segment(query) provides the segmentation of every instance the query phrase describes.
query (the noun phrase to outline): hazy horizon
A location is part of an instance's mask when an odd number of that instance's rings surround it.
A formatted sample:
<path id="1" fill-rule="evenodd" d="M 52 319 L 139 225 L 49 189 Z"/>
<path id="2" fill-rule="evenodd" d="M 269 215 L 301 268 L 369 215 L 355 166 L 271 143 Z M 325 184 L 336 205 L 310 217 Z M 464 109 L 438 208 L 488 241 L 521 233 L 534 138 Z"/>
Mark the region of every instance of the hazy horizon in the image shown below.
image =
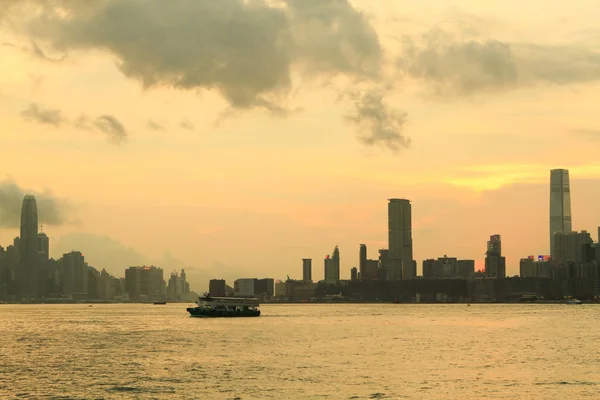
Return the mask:
<path id="1" fill-rule="evenodd" d="M 6 0 L 0 6 L 0 137 L 4 146 L 4 176 L 0 176 L 0 245 L 8 246 L 17 234 L 23 194 L 34 194 L 54 259 L 71 250 L 82 250 L 89 264 L 121 277 L 129 265 L 153 264 L 165 269 L 165 279 L 173 269 L 186 268 L 192 289 L 203 290 L 213 278 L 272 277 L 301 277 L 302 258 L 313 258 L 313 280 L 323 278 L 323 258 L 339 245 L 342 279 L 349 279 L 351 267 L 358 265 L 359 244 L 367 244 L 369 259 L 387 245 L 387 198 L 406 198 L 412 201 L 414 254 L 420 273 L 422 260 L 447 256 L 476 260 L 476 269 L 482 268 L 487 239 L 500 233 L 509 277 L 519 273 L 519 258 L 548 253 L 550 169 L 570 169 L 573 230 L 588 230 L 596 241 L 600 210 L 596 203 L 600 176 L 600 118 L 593 103 L 600 86 L 600 7 L 592 0 L 520 2 L 457 0 L 406 2 L 258 0 L 182 1 L 105 0 L 91 3 L 66 0 Z"/>

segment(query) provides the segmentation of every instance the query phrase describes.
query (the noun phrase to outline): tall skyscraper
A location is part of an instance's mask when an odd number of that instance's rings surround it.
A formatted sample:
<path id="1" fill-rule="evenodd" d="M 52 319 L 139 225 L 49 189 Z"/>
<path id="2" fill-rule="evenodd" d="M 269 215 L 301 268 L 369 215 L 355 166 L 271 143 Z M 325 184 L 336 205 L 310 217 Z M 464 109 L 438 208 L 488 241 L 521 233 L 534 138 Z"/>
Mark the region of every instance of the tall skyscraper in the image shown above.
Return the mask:
<path id="1" fill-rule="evenodd" d="M 362 280 L 366 280 L 370 277 L 367 276 L 367 248 L 365 244 L 360 244 L 359 257 L 359 265 L 360 279 Z"/>
<path id="2" fill-rule="evenodd" d="M 416 263 L 413 262 L 413 256 L 411 202 L 406 199 L 389 199 L 388 208 L 388 240 L 389 244 L 388 263 L 388 269 L 387 276 L 388 280 L 414 279 L 416 274 Z"/>
<path id="3" fill-rule="evenodd" d="M 20 290 L 19 297 L 22 299 L 38 298 L 38 256 L 38 217 L 36 200 L 33 195 L 26 195 L 23 200 L 21 214 L 19 249 L 19 286 Z"/>
<path id="4" fill-rule="evenodd" d="M 340 255 L 338 246 L 335 246 L 331 257 L 327 256 L 324 261 L 324 277 L 325 281 L 336 282 L 340 280 Z"/>
<path id="5" fill-rule="evenodd" d="M 302 259 L 303 267 L 303 281 L 306 282 L 312 282 L 312 259 Z"/>
<path id="6" fill-rule="evenodd" d="M 487 248 L 485 262 L 485 275 L 489 277 L 500 278 L 506 278 L 506 262 L 505 257 L 502 256 L 501 245 L 501 238 L 500 234 L 490 235 L 490 239 L 487 243 Z"/>
<path id="7" fill-rule="evenodd" d="M 555 233 L 568 233 L 572 231 L 571 208 L 570 193 L 569 172 L 565 169 L 552 169 L 550 176 L 550 253 L 552 258 L 554 258 L 554 237 Z"/>

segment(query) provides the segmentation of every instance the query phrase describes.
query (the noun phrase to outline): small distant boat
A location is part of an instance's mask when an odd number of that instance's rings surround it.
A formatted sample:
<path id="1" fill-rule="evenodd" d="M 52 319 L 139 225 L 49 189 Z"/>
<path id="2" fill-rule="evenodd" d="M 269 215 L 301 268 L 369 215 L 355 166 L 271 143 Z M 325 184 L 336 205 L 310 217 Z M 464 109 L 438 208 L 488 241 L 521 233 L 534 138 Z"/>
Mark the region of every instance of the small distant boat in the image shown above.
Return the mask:
<path id="1" fill-rule="evenodd" d="M 256 317 L 260 316 L 259 303 L 258 299 L 254 298 L 217 297 L 211 297 L 209 294 L 198 298 L 197 307 L 188 307 L 187 309 L 191 317 L 207 318 L 228 317 Z"/>
<path id="2" fill-rule="evenodd" d="M 568 299 L 566 302 L 566 304 L 575 305 L 580 305 L 583 303 L 580 300 L 576 299 Z"/>
<path id="3" fill-rule="evenodd" d="M 166 305 L 167 303 L 167 302 L 163 300 L 164 301 L 156 301 L 152 304 L 157 305 Z"/>

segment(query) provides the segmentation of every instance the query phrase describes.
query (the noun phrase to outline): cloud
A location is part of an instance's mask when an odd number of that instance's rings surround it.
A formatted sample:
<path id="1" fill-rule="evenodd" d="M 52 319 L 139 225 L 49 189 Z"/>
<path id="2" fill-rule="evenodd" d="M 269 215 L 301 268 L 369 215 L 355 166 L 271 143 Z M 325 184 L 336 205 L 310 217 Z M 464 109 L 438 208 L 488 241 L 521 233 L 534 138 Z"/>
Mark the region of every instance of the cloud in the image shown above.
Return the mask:
<path id="1" fill-rule="evenodd" d="M 155 131 L 164 131 L 165 129 L 165 127 L 161 124 L 152 120 L 148 120 L 147 123 L 148 130 L 149 129 Z"/>
<path id="2" fill-rule="evenodd" d="M 287 116 L 287 100 L 291 96 L 292 76 L 296 71 L 305 78 L 330 82 L 332 76 L 343 76 L 351 80 L 379 84 L 384 56 L 378 36 L 368 18 L 347 0 L 178 0 L 174 1 L 152 0 L 107 0 L 92 2 L 61 0 L 23 0 L 23 4 L 38 4 L 38 13 L 22 14 L 20 23 L 13 26 L 36 44 L 40 57 L 48 58 L 36 43 L 43 43 L 45 48 L 64 53 L 98 50 L 112 54 L 116 58 L 119 70 L 127 77 L 139 81 L 144 88 L 172 87 L 184 90 L 217 90 L 233 110 L 264 109 L 278 116 Z"/>
<path id="3" fill-rule="evenodd" d="M 76 232 L 63 235 L 53 244 L 53 258 L 59 258 L 63 254 L 72 251 L 81 251 L 89 264 L 100 269 L 104 268 L 115 276 L 120 277 L 124 276 L 124 270 L 130 266 L 137 266 L 150 264 L 149 259 L 133 248 L 126 246 L 119 241 L 106 235 L 100 235 L 83 232 Z"/>
<path id="4" fill-rule="evenodd" d="M 361 134 L 360 140 L 367 145 L 383 145 L 391 149 L 396 150 L 409 147 L 410 143 L 410 139 L 403 134 L 403 128 L 406 121 L 406 113 L 401 112 L 390 108 L 386 103 L 382 92 L 378 91 L 368 91 L 366 92 L 352 94 L 355 110 L 353 114 L 346 116 L 348 120 L 357 125 Z"/>
<path id="5" fill-rule="evenodd" d="M 436 95 L 445 96 L 460 96 L 486 92 L 520 88 L 543 84 L 564 85 L 584 83 L 600 80 L 600 53 L 592 48 L 578 44 L 566 45 L 537 45 L 529 43 L 511 43 L 493 39 L 460 39 L 452 32 L 436 28 L 426 33 L 418 41 L 411 38 L 405 38 L 403 55 L 397 62 L 398 67 L 403 74 L 427 83 Z"/>
<path id="6" fill-rule="evenodd" d="M 41 192 L 26 190 L 19 186 L 14 180 L 8 178 L 0 182 L 0 228 L 20 228 L 21 207 L 25 194 L 32 194 L 36 197 L 36 201 L 38 209 L 38 219 L 40 224 L 49 225 L 62 225 L 76 222 L 68 217 L 72 212 L 72 208 L 68 201 L 57 197 L 52 193 L 48 191 Z"/>
<path id="7" fill-rule="evenodd" d="M 269 5 L 267 1 L 257 0 L 249 1 L 239 0 L 205 1 L 191 0 L 166 1 L 158 0 L 134 0 L 128 1 L 106 0 L 85 5 L 74 2 L 61 2 L 62 8 L 45 7 L 43 14 L 33 18 L 27 26 L 27 32 L 40 40 L 47 40 L 54 49 L 63 51 L 100 49 L 111 53 L 119 59 L 119 68 L 126 76 L 139 81 L 144 87 L 167 86 L 185 89 L 216 89 L 235 108 L 281 108 L 280 102 L 290 87 L 290 72 L 293 64 L 301 64 L 312 71 L 327 74 L 341 73 L 357 77 L 378 75 L 381 59 L 381 50 L 378 37 L 366 18 L 346 0 L 283 0 L 276 6 Z"/>
<path id="8" fill-rule="evenodd" d="M 233 286 L 233 280 L 245 275 L 242 269 L 230 267 L 220 262 L 215 262 L 213 266 L 206 269 L 192 266 L 168 252 L 164 253 L 161 258 L 153 259 L 145 255 L 132 246 L 128 246 L 117 239 L 106 235 L 102 235 L 85 232 L 74 232 L 63 235 L 55 241 L 51 241 L 52 246 L 51 253 L 52 258 L 59 258 L 65 253 L 73 251 L 81 251 L 89 265 L 101 270 L 105 269 L 116 277 L 124 277 L 126 269 L 131 266 L 153 265 L 163 269 L 163 280 L 168 281 L 171 272 L 175 271 L 179 274 L 181 269 L 185 268 L 188 282 L 190 282 L 191 289 L 198 292 L 207 290 L 209 279 L 224 278 L 228 280 L 228 284 Z"/>
<path id="9" fill-rule="evenodd" d="M 92 120 L 88 117 L 82 114 L 75 122 L 75 126 L 80 129 L 91 131 L 99 131 L 107 135 L 109 141 L 115 144 L 119 144 L 126 140 L 128 134 L 126 129 L 122 123 L 115 117 L 111 115 L 101 115 Z"/>
<path id="10" fill-rule="evenodd" d="M 186 130 L 191 130 L 189 131 L 195 130 L 195 125 L 188 120 L 183 120 L 180 124 L 181 127 Z"/>
<path id="11" fill-rule="evenodd" d="M 52 125 L 57 127 L 67 120 L 62 116 L 62 112 L 57 109 L 45 109 L 38 105 L 39 104 L 32 103 L 29 107 L 21 112 L 21 115 L 25 120 L 37 122 L 43 124 L 47 124 Z"/>

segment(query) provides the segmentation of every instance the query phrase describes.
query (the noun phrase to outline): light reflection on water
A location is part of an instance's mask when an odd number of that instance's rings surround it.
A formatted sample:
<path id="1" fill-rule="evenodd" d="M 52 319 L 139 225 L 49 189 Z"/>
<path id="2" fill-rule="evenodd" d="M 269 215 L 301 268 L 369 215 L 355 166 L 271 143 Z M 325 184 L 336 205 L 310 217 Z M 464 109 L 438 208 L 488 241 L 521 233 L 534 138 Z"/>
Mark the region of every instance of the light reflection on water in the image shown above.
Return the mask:
<path id="1" fill-rule="evenodd" d="M 82 398 L 125 399 L 129 398 L 274 399 L 330 398 L 334 399 L 403 398 L 460 399 L 471 398 L 536 399 L 599 398 L 600 388 L 600 306 L 534 305 L 350 305 L 263 305 L 260 318 L 196 319 L 187 317 L 186 304 L 159 306 L 140 304 L 100 304 L 90 307 L 83 305 L 0 305 L 0 398 Z"/>

